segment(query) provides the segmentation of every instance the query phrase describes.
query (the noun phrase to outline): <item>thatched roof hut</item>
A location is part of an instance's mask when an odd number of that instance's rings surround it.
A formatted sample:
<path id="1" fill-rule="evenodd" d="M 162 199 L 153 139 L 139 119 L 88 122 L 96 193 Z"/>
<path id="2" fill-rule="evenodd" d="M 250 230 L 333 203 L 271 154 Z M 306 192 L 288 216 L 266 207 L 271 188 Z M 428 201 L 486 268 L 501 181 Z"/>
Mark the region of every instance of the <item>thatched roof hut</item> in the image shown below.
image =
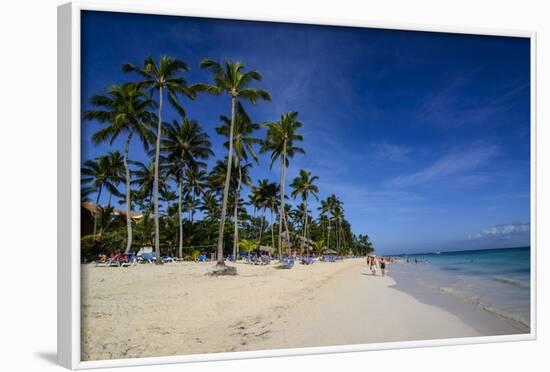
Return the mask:
<path id="1" fill-rule="evenodd" d="M 274 248 L 270 246 L 266 246 L 260 245 L 258 248 L 258 249 L 260 252 L 264 252 L 269 254 L 273 254 L 275 251 L 275 249 Z"/>
<path id="2" fill-rule="evenodd" d="M 95 203 L 89 202 L 84 202 L 80 205 L 83 213 L 85 211 L 91 215 L 94 215 L 99 212 L 101 207 L 94 204 Z M 130 216 L 134 222 L 135 222 L 141 219 L 143 215 L 143 213 L 137 212 L 130 212 Z M 125 216 L 126 216 L 126 210 L 114 209 L 113 208 L 112 214 L 116 216 L 120 215 Z"/>

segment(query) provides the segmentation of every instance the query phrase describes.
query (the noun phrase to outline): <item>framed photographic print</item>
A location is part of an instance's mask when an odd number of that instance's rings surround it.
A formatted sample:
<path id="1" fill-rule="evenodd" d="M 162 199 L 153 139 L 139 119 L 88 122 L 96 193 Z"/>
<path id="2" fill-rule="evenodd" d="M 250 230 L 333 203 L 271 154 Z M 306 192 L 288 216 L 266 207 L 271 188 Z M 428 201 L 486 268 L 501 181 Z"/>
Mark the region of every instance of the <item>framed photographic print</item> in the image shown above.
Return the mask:
<path id="1" fill-rule="evenodd" d="M 535 33 L 380 24 L 296 17 L 282 20 L 251 15 L 205 14 L 182 10 L 73 2 L 58 8 L 58 353 L 60 365 L 75 369 L 507 341 L 535 339 L 536 210 Z"/>

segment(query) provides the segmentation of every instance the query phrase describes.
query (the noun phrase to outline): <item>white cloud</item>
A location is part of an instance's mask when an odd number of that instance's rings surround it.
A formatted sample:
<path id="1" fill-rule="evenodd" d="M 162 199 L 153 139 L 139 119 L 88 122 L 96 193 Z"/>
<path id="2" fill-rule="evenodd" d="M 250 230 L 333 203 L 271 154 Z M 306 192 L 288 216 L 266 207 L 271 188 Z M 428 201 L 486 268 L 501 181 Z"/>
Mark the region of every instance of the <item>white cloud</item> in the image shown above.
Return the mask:
<path id="1" fill-rule="evenodd" d="M 527 235 L 530 231 L 530 223 L 511 223 L 509 224 L 502 224 L 484 228 L 476 235 L 472 238 L 479 239 L 510 239 L 519 237 Z M 469 239 L 472 239 L 471 235 Z"/>
<path id="2" fill-rule="evenodd" d="M 456 148 L 452 150 L 444 156 L 430 165 L 419 171 L 408 175 L 396 177 L 387 183 L 391 186 L 407 186 L 421 184 L 452 176 L 460 176 L 469 182 L 482 180 L 485 178 L 471 173 L 489 162 L 492 158 L 498 154 L 500 148 L 496 145 L 485 145 L 478 144 L 465 148 Z"/>
<path id="3" fill-rule="evenodd" d="M 391 160 L 389 161 L 400 162 L 406 159 L 406 157 L 412 150 L 412 149 L 394 144 L 385 141 L 381 143 L 377 143 L 373 144 L 373 149 L 374 147 L 376 157 L 380 159 Z"/>

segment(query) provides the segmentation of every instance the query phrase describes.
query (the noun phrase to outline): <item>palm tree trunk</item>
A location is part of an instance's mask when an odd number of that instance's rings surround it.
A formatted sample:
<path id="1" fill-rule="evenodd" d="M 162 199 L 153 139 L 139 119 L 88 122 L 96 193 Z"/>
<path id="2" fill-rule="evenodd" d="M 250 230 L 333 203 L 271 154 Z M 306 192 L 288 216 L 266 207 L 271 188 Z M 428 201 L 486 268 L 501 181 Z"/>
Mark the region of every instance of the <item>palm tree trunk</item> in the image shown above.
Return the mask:
<path id="1" fill-rule="evenodd" d="M 284 217 L 283 219 L 285 227 L 286 235 L 285 240 L 286 238 L 287 252 L 290 257 L 291 249 L 290 238 L 290 234 L 288 226 L 288 222 L 286 216 L 286 210 L 284 213 Z"/>
<path id="2" fill-rule="evenodd" d="M 273 204 L 272 207 L 270 210 L 270 217 L 271 227 L 272 245 L 272 246 L 274 250 L 275 245 L 273 220 L 273 213 L 275 209 Z M 264 215 L 265 213 L 265 208 L 264 210 Z M 263 228 L 263 225 L 262 226 Z"/>
<path id="3" fill-rule="evenodd" d="M 93 239 L 94 243 L 96 241 L 97 225 L 97 218 L 99 210 L 99 201 L 102 189 L 102 186 L 100 186 L 98 192 L 98 194 L 96 200 L 96 205 L 94 215 L 94 224 L 93 235 Z"/>
<path id="4" fill-rule="evenodd" d="M 154 214 L 155 236 L 155 251 L 157 256 L 156 261 L 157 264 L 163 263 L 160 256 L 160 244 L 159 209 L 159 179 L 160 147 L 160 143 L 162 132 L 162 115 L 163 93 L 163 89 L 161 86 L 159 89 L 159 100 L 158 119 L 157 136 L 156 143 L 155 164 L 154 181 L 153 185 L 154 193 Z"/>
<path id="5" fill-rule="evenodd" d="M 261 244 L 263 234 L 263 230 L 265 214 L 265 208 L 262 213 L 262 216 L 260 222 L 261 225 L 258 231 L 257 237 L 258 241 L 258 246 L 262 245 Z"/>
<path id="6" fill-rule="evenodd" d="M 340 253 L 340 237 L 341 239 L 340 232 L 340 221 L 339 218 L 336 222 L 337 226 L 336 236 L 337 240 L 337 252 Z"/>
<path id="7" fill-rule="evenodd" d="M 343 246 L 345 250 L 346 247 L 346 243 L 344 231 L 341 225 L 340 224 L 341 238 L 341 243 Z"/>
<path id="8" fill-rule="evenodd" d="M 182 222 L 183 224 L 182 217 L 182 182 L 181 177 L 179 177 L 178 182 L 178 212 L 179 224 L 178 222 L 179 228 L 179 258 L 183 260 L 183 227 Z"/>
<path id="9" fill-rule="evenodd" d="M 307 198 L 304 198 L 305 208 L 305 212 L 304 231 L 304 241 L 306 248 L 306 257 L 309 257 L 309 244 L 307 240 L 307 230 L 308 218 L 307 213 L 308 207 L 307 202 Z"/>
<path id="10" fill-rule="evenodd" d="M 233 136 L 235 116 L 235 104 L 236 99 L 232 95 L 231 104 L 231 121 L 229 137 L 229 143 L 228 158 L 226 176 L 224 188 L 223 200 L 222 207 L 219 230 L 218 234 L 217 249 L 217 266 L 225 266 L 223 254 L 223 239 L 227 208 L 232 163 L 233 143 Z"/>
<path id="11" fill-rule="evenodd" d="M 286 209 L 284 203 L 286 175 L 286 158 L 287 154 L 286 152 L 287 146 L 287 142 L 285 139 L 283 149 L 283 175 L 282 192 L 283 220 L 285 225 L 286 237 L 285 236 L 286 241 L 287 251 L 290 257 L 291 246 L 290 243 L 290 231 L 289 233 L 287 218 L 286 213 Z"/>
<path id="12" fill-rule="evenodd" d="M 331 232 L 330 220 L 328 221 L 328 225 L 327 230 L 328 230 L 327 234 L 327 248 L 330 249 L 330 230 Z"/>
<path id="13" fill-rule="evenodd" d="M 257 214 L 257 209 L 255 205 L 253 208 L 253 219 L 254 223 L 252 224 L 256 224 L 257 222 L 257 218 L 256 220 Z M 255 237 L 258 242 L 259 240 L 259 229 L 255 231 Z"/>
<path id="14" fill-rule="evenodd" d="M 279 215 L 278 238 L 278 247 L 279 259 L 283 258 L 282 257 L 282 232 L 283 224 L 284 202 L 284 166 L 285 168 L 284 152 L 281 158 L 280 181 L 280 206 Z"/>
<path id="15" fill-rule="evenodd" d="M 240 190 L 242 179 L 242 171 L 239 163 L 238 166 L 238 172 L 239 176 L 238 180 L 237 189 L 235 197 L 234 216 L 234 233 L 233 252 L 233 256 L 236 260 L 237 252 L 239 235 L 238 232 L 238 204 L 240 196 Z"/>
<path id="16" fill-rule="evenodd" d="M 130 142 L 132 138 L 133 133 L 129 133 L 126 143 L 124 157 L 123 159 L 125 168 L 126 182 L 126 196 L 126 212 L 127 234 L 127 244 L 125 252 L 126 254 L 130 252 L 132 245 L 132 223 L 130 214 L 131 212 L 131 201 L 130 178 L 130 171 L 128 163 L 129 153 L 129 148 Z"/>

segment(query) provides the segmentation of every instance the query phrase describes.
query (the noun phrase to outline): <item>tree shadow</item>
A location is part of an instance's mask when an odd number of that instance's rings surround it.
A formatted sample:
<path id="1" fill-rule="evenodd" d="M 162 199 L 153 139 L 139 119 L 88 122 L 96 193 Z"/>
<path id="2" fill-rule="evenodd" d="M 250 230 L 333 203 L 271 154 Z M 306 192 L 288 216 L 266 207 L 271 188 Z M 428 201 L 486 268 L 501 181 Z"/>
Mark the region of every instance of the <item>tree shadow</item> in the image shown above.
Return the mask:
<path id="1" fill-rule="evenodd" d="M 57 357 L 57 352 L 47 351 L 45 352 L 37 352 L 35 355 L 40 358 L 50 363 L 51 364 L 57 365 L 58 364 Z"/>

